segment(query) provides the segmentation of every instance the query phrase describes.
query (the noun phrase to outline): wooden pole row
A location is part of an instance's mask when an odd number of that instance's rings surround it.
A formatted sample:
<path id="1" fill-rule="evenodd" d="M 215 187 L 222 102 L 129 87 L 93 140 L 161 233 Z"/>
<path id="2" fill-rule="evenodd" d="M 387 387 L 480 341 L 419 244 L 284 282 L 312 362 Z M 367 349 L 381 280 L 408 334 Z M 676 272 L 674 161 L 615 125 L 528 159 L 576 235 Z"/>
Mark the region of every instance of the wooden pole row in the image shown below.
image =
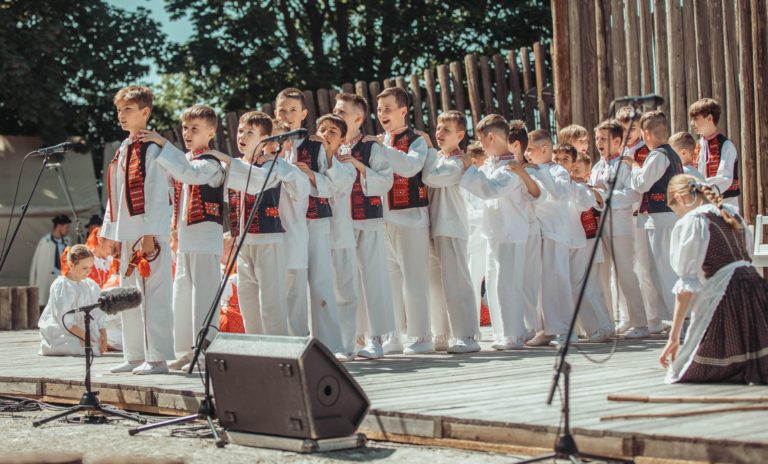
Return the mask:
<path id="1" fill-rule="evenodd" d="M 14 330 L 33 329 L 37 328 L 38 322 L 40 317 L 39 296 L 39 291 L 37 287 L 25 286 L 21 287 L 6 287 L 0 288 L 0 330 Z"/>

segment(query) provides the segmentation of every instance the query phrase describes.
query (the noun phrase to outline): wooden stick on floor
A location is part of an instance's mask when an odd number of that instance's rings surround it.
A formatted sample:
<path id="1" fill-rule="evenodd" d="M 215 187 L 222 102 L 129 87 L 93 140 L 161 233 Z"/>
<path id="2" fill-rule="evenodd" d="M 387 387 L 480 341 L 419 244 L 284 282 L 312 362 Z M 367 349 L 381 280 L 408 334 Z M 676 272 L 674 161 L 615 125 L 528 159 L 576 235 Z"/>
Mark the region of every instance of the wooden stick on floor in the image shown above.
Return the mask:
<path id="1" fill-rule="evenodd" d="M 751 406 L 738 406 L 708 409 L 704 410 L 697 410 L 663 413 L 646 413 L 624 414 L 604 416 L 600 416 L 600 421 L 635 419 L 664 418 L 668 418 L 685 417 L 710 414 L 729 412 L 758 411 L 768 411 L 768 405 L 755 405 Z"/>
<path id="2" fill-rule="evenodd" d="M 768 396 L 748 397 L 728 397 L 706 396 L 699 397 L 693 396 L 665 397 L 658 397 L 639 395 L 632 395 L 610 394 L 607 397 L 608 401 L 631 402 L 656 403 L 768 403 Z"/>

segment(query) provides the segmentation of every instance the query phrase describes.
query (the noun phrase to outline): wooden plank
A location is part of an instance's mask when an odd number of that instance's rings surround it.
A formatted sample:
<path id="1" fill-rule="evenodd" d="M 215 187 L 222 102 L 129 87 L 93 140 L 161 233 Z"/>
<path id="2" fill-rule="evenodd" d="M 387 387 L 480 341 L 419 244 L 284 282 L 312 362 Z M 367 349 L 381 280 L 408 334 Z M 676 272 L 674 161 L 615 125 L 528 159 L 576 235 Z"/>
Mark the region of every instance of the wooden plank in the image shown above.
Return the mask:
<path id="1" fill-rule="evenodd" d="M 428 132 L 431 138 L 435 132 L 437 115 L 437 100 L 435 86 L 435 79 L 434 74 L 431 69 L 424 69 L 424 79 L 427 98 L 427 122 Z"/>
<path id="2" fill-rule="evenodd" d="M 567 126 L 572 121 L 571 92 L 570 46 L 568 16 L 568 0 L 553 0 L 551 4 L 553 28 L 553 51 L 552 55 L 553 71 L 553 83 L 555 95 L 555 116 L 557 129 Z M 510 51 L 509 60 L 511 69 L 513 62 L 513 55 Z M 515 117 L 519 119 L 519 109 L 515 107 Z M 513 104 L 514 106 L 516 97 L 513 93 Z"/>
<path id="3" fill-rule="evenodd" d="M 237 131 L 239 123 L 239 118 L 235 112 L 227 112 L 225 115 L 225 122 L 227 126 L 227 137 L 230 150 L 230 155 L 235 156 L 239 155 L 239 148 L 237 142 Z"/>
<path id="4" fill-rule="evenodd" d="M 584 124 L 584 108 L 585 96 L 583 92 L 583 83 L 584 81 L 582 51 L 584 46 L 582 41 L 583 35 L 581 32 L 583 27 L 582 23 L 582 9 L 579 2 L 573 2 L 568 2 L 569 26 L 569 31 L 574 31 L 569 35 L 570 49 L 569 47 L 570 83 L 570 89 L 563 89 L 570 92 L 571 100 L 571 119 L 562 124 L 569 125 L 575 123 Z M 526 109 L 526 122 L 528 119 L 528 114 Z M 529 124 L 529 129 L 534 129 Z M 524 84 L 524 90 L 527 91 L 527 89 Z"/>
<path id="5" fill-rule="evenodd" d="M 499 54 L 495 54 L 492 58 L 493 63 L 495 87 L 495 94 L 499 112 L 505 119 L 509 120 L 511 116 L 509 101 L 509 91 L 507 86 L 506 69 L 505 61 L 503 56 Z"/>
<path id="6" fill-rule="evenodd" d="M 329 90 L 329 96 L 331 107 L 332 108 L 335 106 L 336 98 L 339 93 L 340 93 L 337 89 L 333 88 L 332 88 L 330 89 Z M 356 88 L 355 86 L 355 90 L 356 92 Z"/>
<path id="7" fill-rule="evenodd" d="M 261 111 L 271 117 L 275 117 L 273 104 L 269 103 L 266 103 L 261 105 Z"/>
<path id="8" fill-rule="evenodd" d="M 214 143 L 214 148 L 226 154 L 230 154 L 230 150 L 228 140 L 224 132 L 223 117 L 218 123 L 215 136 Z"/>
<path id="9" fill-rule="evenodd" d="M 532 74 L 530 60 L 530 55 L 528 47 L 521 47 L 520 52 L 522 67 L 524 96 L 523 100 L 524 106 L 524 111 L 526 124 L 529 130 L 533 130 L 535 126 L 534 108 L 536 107 L 535 88 L 534 89 L 535 82 Z"/>
<path id="10" fill-rule="evenodd" d="M 316 130 L 316 120 L 318 117 L 315 103 L 313 93 L 310 91 L 304 91 L 305 100 L 305 104 L 307 109 L 307 116 L 304 122 L 304 126 L 307 130 L 310 135 L 315 134 Z"/>
<path id="11" fill-rule="evenodd" d="M 480 85 L 478 73 L 477 58 L 476 54 L 469 54 L 465 56 L 465 72 L 467 79 L 467 88 L 469 99 L 472 122 L 473 127 L 478 123 L 481 118 L 482 112 L 480 106 Z"/>
<path id="12" fill-rule="evenodd" d="M 370 99 L 370 110 L 376 121 L 374 130 L 376 134 L 383 132 L 383 128 L 378 121 L 377 112 L 377 104 L 378 100 L 377 97 L 381 91 L 381 86 L 377 81 L 373 81 L 369 83 Z"/>
<path id="13" fill-rule="evenodd" d="M 329 93 L 328 89 L 318 89 L 316 93 L 318 113 L 318 117 L 330 113 L 332 108 L 330 101 Z"/>
<path id="14" fill-rule="evenodd" d="M 665 0 L 653 0 L 653 22 L 655 61 L 655 69 L 654 76 L 655 88 L 654 92 L 664 98 L 664 102 L 661 106 L 660 109 L 669 115 L 670 101 L 671 97 L 668 49 L 667 22 L 667 8 L 665 4 Z M 671 3 L 671 8 L 677 7 L 680 1 Z M 670 117 L 673 126 L 674 127 L 674 118 Z M 682 48 L 682 42 L 677 45 Z"/>
<path id="15" fill-rule="evenodd" d="M 383 84 L 384 89 L 394 87 L 395 85 L 395 80 L 391 78 L 386 78 L 388 79 L 384 79 Z"/>
<path id="16" fill-rule="evenodd" d="M 32 329 L 36 329 L 38 326 L 38 322 L 40 317 L 39 294 L 39 289 L 34 286 L 25 287 L 27 294 L 27 328 Z"/>
<path id="17" fill-rule="evenodd" d="M 549 106 L 543 97 L 543 90 L 546 85 L 547 81 L 545 62 L 545 54 L 543 46 L 539 42 L 535 42 L 533 47 L 535 59 L 535 68 L 536 84 L 539 115 L 539 128 L 549 131 L 550 129 L 550 120 L 549 122 L 550 113 Z"/>
<path id="18" fill-rule="evenodd" d="M 734 2 L 728 1 L 722 1 L 723 13 L 723 37 L 724 59 L 726 97 L 727 106 L 723 109 L 727 112 L 727 131 L 728 137 L 732 140 L 736 147 L 739 147 L 741 142 L 739 112 L 739 90 L 737 74 L 738 66 L 738 47 L 735 26 L 735 6 Z"/>
<path id="19" fill-rule="evenodd" d="M 491 83 L 489 57 L 482 55 L 479 60 L 479 67 L 481 75 L 482 91 L 482 96 L 484 112 L 486 115 L 496 113 L 496 107 L 494 104 Z"/>
<path id="20" fill-rule="evenodd" d="M 595 84 L 595 77 L 598 72 L 597 64 L 596 25 L 596 19 L 595 4 L 593 0 L 582 4 L 583 14 L 582 18 L 583 24 L 581 31 L 582 35 L 582 56 L 583 64 L 582 75 L 584 80 L 582 82 L 583 86 L 582 93 L 584 97 L 583 110 L 583 122 L 586 127 L 596 127 L 599 118 L 598 97 L 598 90 Z"/>
<path id="21" fill-rule="evenodd" d="M 653 63 L 653 40 L 652 23 L 650 9 L 650 0 L 637 0 L 639 11 L 640 48 L 641 88 L 641 93 L 645 95 L 649 94 L 653 92 L 653 76 L 654 72 Z"/>
<path id="22" fill-rule="evenodd" d="M 349 93 L 353 93 L 354 91 L 354 85 L 351 83 L 343 83 L 341 87 L 343 92 Z"/>
<path id="23" fill-rule="evenodd" d="M 736 2 L 736 10 L 738 41 L 738 64 L 739 86 L 741 90 L 739 94 L 740 100 L 741 143 L 739 148 L 740 162 L 742 170 L 741 187 L 744 217 L 749 223 L 754 224 L 754 218 L 757 213 L 757 189 L 756 182 L 757 162 L 755 130 L 754 97 L 754 81 L 752 55 L 751 4 L 747 1 Z"/>
<path id="24" fill-rule="evenodd" d="M 414 125 L 417 130 L 424 131 L 425 128 L 423 110 L 423 103 L 421 95 L 421 89 L 418 76 L 414 74 L 410 74 L 410 85 L 412 97 L 414 121 Z"/>
<path id="25" fill-rule="evenodd" d="M 611 0 L 611 29 L 612 79 L 613 92 L 615 97 L 627 96 L 626 53 L 626 47 L 624 6 L 622 0 Z"/>
<path id="26" fill-rule="evenodd" d="M 520 86 L 520 75 L 518 68 L 516 54 L 514 50 L 509 50 L 507 57 L 507 64 L 509 71 L 509 88 L 511 92 L 512 106 L 512 117 L 518 120 L 522 118 L 522 96 Z M 569 86 L 563 92 L 568 93 L 567 98 L 570 106 L 570 101 Z"/>
<path id="27" fill-rule="evenodd" d="M 11 330 L 13 327 L 13 321 L 11 299 L 11 288 L 7 287 L 2 287 L 0 290 L 0 330 Z"/>
<path id="28" fill-rule="evenodd" d="M 757 197 L 758 203 L 757 214 L 765 215 L 766 211 L 768 188 L 768 177 L 766 157 L 768 153 L 768 81 L 765 70 L 768 69 L 768 27 L 766 27 L 766 19 L 768 19 L 768 7 L 764 0 L 751 0 L 752 19 L 751 24 L 753 49 L 752 58 L 753 70 L 755 70 L 753 87 L 754 91 L 755 139 L 755 147 L 757 155 Z"/>
<path id="29" fill-rule="evenodd" d="M 670 111 L 670 119 L 672 133 L 688 130 L 687 108 L 685 97 L 685 72 L 683 68 L 686 64 L 684 55 L 682 13 L 677 0 L 666 0 L 667 15 L 666 20 L 667 43 L 669 52 L 667 69 L 670 77 L 668 98 Z"/>
<path id="30" fill-rule="evenodd" d="M 364 81 L 358 81 L 355 85 L 355 93 L 365 99 L 369 109 L 372 107 L 371 102 L 369 95 L 369 89 L 367 83 Z M 364 116 L 364 122 L 362 128 L 363 133 L 369 135 L 373 134 L 373 121 L 370 116 L 370 114 Z M 414 108 L 416 105 L 414 99 Z M 334 106 L 335 104 L 335 98 L 334 100 Z"/>
<path id="31" fill-rule="evenodd" d="M 467 104 L 464 95 L 464 77 L 461 71 L 461 63 L 452 60 L 449 66 L 451 73 L 451 80 L 453 84 L 453 102 L 456 107 L 456 111 L 460 111 L 463 113 L 467 111 Z"/>
<path id="32" fill-rule="evenodd" d="M 440 108 L 443 113 L 452 109 L 451 102 L 451 98 L 450 81 L 448 65 L 442 64 L 437 66 L 437 76 L 440 87 Z"/>
<path id="33" fill-rule="evenodd" d="M 638 17 L 636 0 L 625 0 L 625 13 L 624 13 L 626 24 L 625 36 L 626 40 L 626 61 L 627 83 L 627 91 L 629 95 L 639 95 L 641 91 L 641 73 L 640 64 L 641 56 L 639 48 L 639 39 L 640 31 L 638 23 Z"/>
<path id="34" fill-rule="evenodd" d="M 698 94 L 702 97 L 711 97 L 712 93 L 711 70 L 710 64 L 709 45 L 708 10 L 707 0 L 693 0 L 694 22 L 694 30 L 696 41 L 698 84 Z"/>
<path id="35" fill-rule="evenodd" d="M 608 117 L 609 106 L 613 96 L 611 63 L 612 61 L 611 44 L 611 4 L 610 0 L 594 0 L 596 31 L 596 53 L 598 100 L 598 119 L 601 120 Z"/>
<path id="36" fill-rule="evenodd" d="M 711 97 L 718 101 L 723 109 L 717 126 L 720 131 L 725 133 L 728 127 L 727 120 L 727 111 L 725 111 L 728 105 L 725 86 L 725 68 L 723 34 L 723 17 L 721 3 L 724 0 L 708 0 L 708 12 L 709 34 L 710 72 L 712 80 L 712 92 Z"/>
<path id="37" fill-rule="evenodd" d="M 683 0 L 682 11 L 683 22 L 686 26 L 683 34 L 684 48 L 684 59 L 686 102 L 685 100 L 686 109 L 699 98 L 697 61 L 697 45 L 694 27 L 694 13 L 693 0 Z"/>
<path id="38" fill-rule="evenodd" d="M 26 287 L 11 287 L 11 301 L 12 323 L 12 330 L 19 330 L 26 329 L 28 324 L 27 321 L 28 314 L 27 297 Z"/>
<path id="39" fill-rule="evenodd" d="M 405 78 L 401 76 L 395 78 L 395 86 L 401 88 L 407 92 L 405 93 L 408 93 L 408 89 L 405 84 Z M 410 125 L 412 120 L 410 115 L 410 111 L 408 111 L 405 117 L 405 121 L 406 125 Z M 411 99 L 410 98 L 412 104 L 412 97 Z"/>

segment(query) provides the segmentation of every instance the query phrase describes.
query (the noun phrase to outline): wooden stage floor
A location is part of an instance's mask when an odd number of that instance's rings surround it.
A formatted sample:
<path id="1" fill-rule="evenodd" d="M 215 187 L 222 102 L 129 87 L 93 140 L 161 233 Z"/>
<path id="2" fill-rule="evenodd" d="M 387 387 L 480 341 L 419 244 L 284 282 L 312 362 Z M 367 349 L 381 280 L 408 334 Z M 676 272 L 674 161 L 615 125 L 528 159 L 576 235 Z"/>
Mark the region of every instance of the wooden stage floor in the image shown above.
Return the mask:
<path id="1" fill-rule="evenodd" d="M 379 361 L 357 361 L 344 364 L 369 396 L 373 406 L 361 429 L 374 439 L 507 452 L 536 454 L 552 447 L 561 417 L 558 397 L 551 407 L 545 405 L 556 354 L 554 347 L 512 352 L 485 351 L 464 355 L 391 356 Z M 607 394 L 667 396 L 768 396 L 767 387 L 735 385 L 665 385 L 657 357 L 665 341 L 661 336 L 647 341 L 620 340 L 614 356 L 601 364 L 592 363 L 574 349 L 568 358 L 572 365 L 572 426 L 581 451 L 654 462 L 653 458 L 726 462 L 768 462 L 768 411 L 730 412 L 687 417 L 600 421 L 600 415 L 698 410 L 727 406 L 719 404 L 660 404 L 608 402 Z M 66 402 L 77 401 L 82 393 L 83 358 L 37 357 L 38 336 L 36 331 L 0 332 L 0 393 Z M 179 414 L 195 411 L 203 389 L 199 377 L 179 373 L 161 376 L 136 376 L 128 374 L 110 374 L 107 369 L 121 360 L 120 354 L 111 354 L 94 360 L 92 380 L 102 399 L 126 409 L 156 413 Z M 612 344 L 581 345 L 580 350 L 602 362 L 609 355 Z M 488 351 L 489 342 L 481 343 Z"/>

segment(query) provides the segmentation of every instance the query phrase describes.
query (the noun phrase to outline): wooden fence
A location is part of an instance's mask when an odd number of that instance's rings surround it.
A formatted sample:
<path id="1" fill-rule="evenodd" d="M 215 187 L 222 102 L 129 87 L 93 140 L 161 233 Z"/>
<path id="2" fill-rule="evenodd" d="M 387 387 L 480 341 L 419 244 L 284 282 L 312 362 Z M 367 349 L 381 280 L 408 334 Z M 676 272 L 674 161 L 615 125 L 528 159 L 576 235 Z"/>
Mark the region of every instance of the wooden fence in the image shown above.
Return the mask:
<path id="1" fill-rule="evenodd" d="M 768 69 L 768 8 L 764 0 L 552 0 L 553 30 L 553 60 L 557 126 L 577 122 L 589 128 L 608 115 L 610 101 L 615 97 L 656 93 L 666 98 L 662 110 L 669 112 L 672 132 L 689 130 L 687 107 L 701 97 L 711 97 L 720 102 L 723 110 L 718 127 L 734 142 L 740 153 L 741 183 L 744 216 L 751 222 L 756 214 L 766 214 L 768 206 L 768 168 L 765 157 L 768 152 L 768 99 L 766 85 Z"/>
<path id="2" fill-rule="evenodd" d="M 315 119 L 332 111 L 336 96 L 340 91 L 359 94 L 367 100 L 372 115 L 365 121 L 363 129 L 366 134 L 376 134 L 383 130 L 376 120 L 376 95 L 386 88 L 396 86 L 406 89 L 411 99 L 409 121 L 416 129 L 428 132 L 433 138 L 438 114 L 450 110 L 458 110 L 467 114 L 469 127 L 473 127 L 486 114 L 497 113 L 508 119 L 524 119 L 529 129 L 540 128 L 549 129 L 554 123 L 554 96 L 547 66 L 548 59 L 546 47 L 537 42 L 532 47 L 525 47 L 489 57 L 471 54 L 466 56 L 462 62 L 457 61 L 422 70 L 408 76 L 396 76 L 381 81 L 345 83 L 337 87 L 304 92 L 308 110 L 306 127 L 311 133 L 315 132 Z M 232 155 L 237 152 L 236 131 L 240 111 L 227 113 L 223 116 L 215 142 L 217 148 Z M 180 145 L 181 139 L 180 127 L 163 134 L 175 143 Z M 272 116 L 274 103 L 260 105 L 260 110 Z"/>

